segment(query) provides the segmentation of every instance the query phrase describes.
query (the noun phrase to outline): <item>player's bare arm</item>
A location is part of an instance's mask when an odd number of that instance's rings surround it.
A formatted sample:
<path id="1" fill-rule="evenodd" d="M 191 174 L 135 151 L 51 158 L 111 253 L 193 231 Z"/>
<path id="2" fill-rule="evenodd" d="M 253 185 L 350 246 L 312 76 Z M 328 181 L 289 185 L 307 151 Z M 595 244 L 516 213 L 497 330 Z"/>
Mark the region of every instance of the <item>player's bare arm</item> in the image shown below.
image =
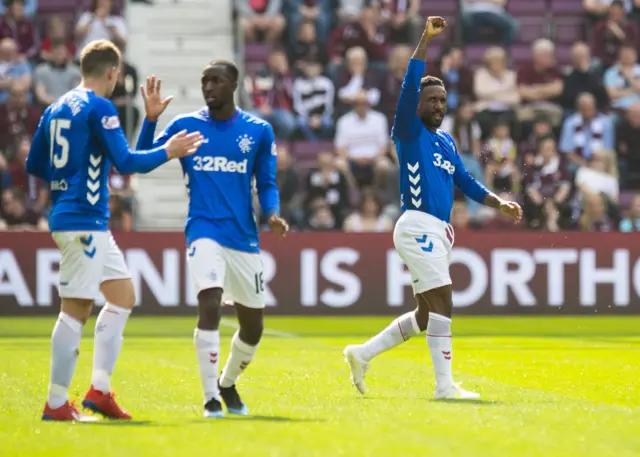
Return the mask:
<path id="1" fill-rule="evenodd" d="M 504 214 L 513 218 L 514 218 L 516 223 L 519 223 L 521 220 L 523 212 L 521 207 L 517 202 L 504 200 L 492 193 L 488 193 L 485 198 L 483 203 L 487 206 L 497 209 Z"/>
<path id="2" fill-rule="evenodd" d="M 423 34 L 416 48 L 412 57 L 414 59 L 426 61 L 427 55 L 427 49 L 428 45 L 433 38 L 441 34 L 445 29 L 447 25 L 445 20 L 441 17 L 436 16 L 434 17 L 428 17 Z"/>
<path id="3" fill-rule="evenodd" d="M 157 122 L 160 116 L 165 110 L 174 97 L 172 96 L 168 96 L 164 98 L 161 97 L 161 91 L 162 81 L 153 75 L 146 78 L 146 90 L 144 85 L 140 85 L 141 94 L 143 98 L 145 107 L 146 119 L 150 122 Z"/>

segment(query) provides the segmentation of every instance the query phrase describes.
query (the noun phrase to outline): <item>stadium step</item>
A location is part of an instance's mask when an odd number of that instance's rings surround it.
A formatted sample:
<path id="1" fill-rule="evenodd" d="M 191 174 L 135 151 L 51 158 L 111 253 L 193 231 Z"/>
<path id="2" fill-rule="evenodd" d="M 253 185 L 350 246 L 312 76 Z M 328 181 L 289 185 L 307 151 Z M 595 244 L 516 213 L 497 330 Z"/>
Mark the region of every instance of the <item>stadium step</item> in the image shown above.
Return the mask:
<path id="1" fill-rule="evenodd" d="M 169 120 L 179 114 L 199 109 L 203 104 L 199 81 L 203 66 L 212 59 L 234 59 L 233 39 L 232 2 L 225 0 L 156 0 L 153 7 L 133 3 L 128 5 L 126 12 L 129 29 L 129 44 L 126 58 L 136 66 L 141 82 L 149 75 L 154 74 L 163 80 L 163 95 L 173 95 L 174 99 L 160 119 L 157 132 L 163 128 Z M 187 196 L 179 162 L 173 161 L 148 174 L 137 176 L 135 180 L 136 200 L 136 229 L 141 230 L 179 230 L 183 229 L 187 206 Z M 136 103 L 140 110 L 145 111 L 139 96 Z"/>

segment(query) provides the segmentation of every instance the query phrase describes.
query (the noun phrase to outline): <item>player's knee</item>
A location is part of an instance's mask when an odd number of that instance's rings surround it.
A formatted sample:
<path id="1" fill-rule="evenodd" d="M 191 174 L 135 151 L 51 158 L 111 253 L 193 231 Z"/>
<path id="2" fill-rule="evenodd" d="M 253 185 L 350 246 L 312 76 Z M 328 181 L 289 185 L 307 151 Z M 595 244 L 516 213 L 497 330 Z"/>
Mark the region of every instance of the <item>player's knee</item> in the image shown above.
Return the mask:
<path id="1" fill-rule="evenodd" d="M 240 339 L 244 342 L 249 345 L 254 346 L 258 345 L 261 339 L 263 333 L 264 327 L 262 320 L 249 323 L 244 322 L 240 329 Z"/>
<path id="2" fill-rule="evenodd" d="M 427 327 L 429 315 L 429 310 L 424 308 L 425 307 L 418 306 L 416 309 L 415 314 L 416 322 L 420 330 L 421 331 L 425 331 Z"/>

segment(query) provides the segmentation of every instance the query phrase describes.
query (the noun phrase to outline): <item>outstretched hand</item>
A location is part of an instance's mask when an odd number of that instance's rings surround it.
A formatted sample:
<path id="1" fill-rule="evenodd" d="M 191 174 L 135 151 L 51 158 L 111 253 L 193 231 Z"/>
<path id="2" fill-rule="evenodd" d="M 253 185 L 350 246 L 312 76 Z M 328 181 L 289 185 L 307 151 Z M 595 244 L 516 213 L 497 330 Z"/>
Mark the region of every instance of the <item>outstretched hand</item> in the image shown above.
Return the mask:
<path id="1" fill-rule="evenodd" d="M 160 96 L 162 81 L 158 78 L 152 75 L 146 79 L 146 90 L 143 84 L 140 87 L 142 97 L 143 97 L 146 115 L 147 120 L 151 122 L 157 122 L 158 118 L 164 111 L 173 98 L 173 96 L 169 96 L 163 99 Z"/>

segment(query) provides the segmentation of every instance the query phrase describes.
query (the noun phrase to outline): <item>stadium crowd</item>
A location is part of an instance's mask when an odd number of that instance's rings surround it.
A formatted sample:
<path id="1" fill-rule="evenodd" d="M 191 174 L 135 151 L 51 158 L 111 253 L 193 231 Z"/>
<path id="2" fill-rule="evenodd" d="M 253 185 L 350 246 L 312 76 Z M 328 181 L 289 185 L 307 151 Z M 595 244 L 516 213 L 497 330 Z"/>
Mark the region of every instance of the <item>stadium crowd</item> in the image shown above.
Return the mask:
<path id="1" fill-rule="evenodd" d="M 448 91 L 448 114 L 441 127 L 453 135 L 468 171 L 491 189 L 523 203 L 527 222 L 517 226 L 459 194 L 450 219 L 456 229 L 626 231 L 640 230 L 640 168 L 640 0 L 460 0 L 460 4 L 419 0 L 234 0 L 237 25 L 244 37 L 245 74 L 241 90 L 242 107 L 271 122 L 279 141 L 278 179 L 284 216 L 297 230 L 391 231 L 400 212 L 397 163 L 390 130 L 404 72 L 428 14 L 443 14 L 449 25 L 447 33 L 430 45 L 428 72 L 443 79 Z M 78 83 L 79 73 L 74 61 L 84 42 L 106 37 L 126 49 L 126 25 L 119 6 L 110 0 L 88 1 L 82 11 L 66 16 L 40 14 L 35 0 L 5 0 L 0 23 L 0 229 L 46 230 L 47 188 L 24 172 L 24 160 L 43 107 Z M 141 115 L 133 104 L 139 79 L 135 68 L 127 63 L 113 98 L 129 137 L 135 135 Z M 132 195 L 129 177 L 111 173 L 112 230 L 133 230 Z"/>

